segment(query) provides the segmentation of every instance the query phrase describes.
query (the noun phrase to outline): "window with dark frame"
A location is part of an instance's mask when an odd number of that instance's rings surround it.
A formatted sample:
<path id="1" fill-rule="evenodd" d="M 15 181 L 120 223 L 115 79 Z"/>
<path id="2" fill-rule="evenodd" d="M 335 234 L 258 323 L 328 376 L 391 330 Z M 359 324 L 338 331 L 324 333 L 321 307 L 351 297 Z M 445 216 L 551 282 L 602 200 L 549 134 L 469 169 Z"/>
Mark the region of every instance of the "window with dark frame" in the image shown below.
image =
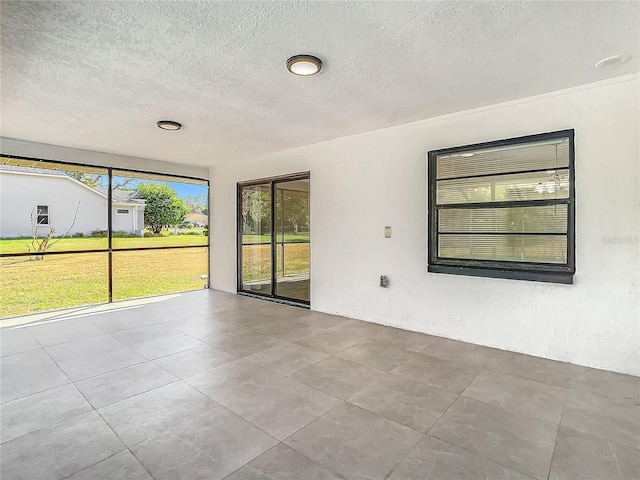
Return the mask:
<path id="1" fill-rule="evenodd" d="M 116 208 L 116 213 L 120 215 L 127 215 L 131 212 L 130 211 L 129 209 L 122 209 L 118 208 L 117 210 Z"/>
<path id="2" fill-rule="evenodd" d="M 38 225 L 49 225 L 49 207 L 44 205 L 38 205 L 36 208 L 36 216 L 37 214 L 36 223 Z"/>
<path id="3" fill-rule="evenodd" d="M 429 272 L 563 283 L 572 283 L 575 271 L 574 130 L 554 132 L 432 151 L 428 153 L 429 219 Z"/>

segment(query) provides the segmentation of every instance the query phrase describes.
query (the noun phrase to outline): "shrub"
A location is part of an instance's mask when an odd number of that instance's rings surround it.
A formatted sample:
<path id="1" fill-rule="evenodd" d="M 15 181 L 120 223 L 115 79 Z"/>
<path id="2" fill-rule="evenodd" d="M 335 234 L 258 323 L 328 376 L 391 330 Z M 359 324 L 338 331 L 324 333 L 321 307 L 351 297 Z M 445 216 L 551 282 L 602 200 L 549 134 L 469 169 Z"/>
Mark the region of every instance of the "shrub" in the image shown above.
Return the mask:
<path id="1" fill-rule="evenodd" d="M 139 235 L 134 233 L 127 232 L 125 231 L 119 230 L 117 231 L 113 231 L 112 233 L 112 237 L 115 238 L 135 238 L 139 237 Z"/>
<path id="2" fill-rule="evenodd" d="M 80 238 L 84 237 L 84 233 L 82 232 L 77 232 L 72 235 L 73 238 Z"/>
<path id="3" fill-rule="evenodd" d="M 203 234 L 204 236 L 208 236 L 209 231 L 207 230 L 209 229 L 205 229 L 204 231 L 203 229 Z"/>
<path id="4" fill-rule="evenodd" d="M 112 231 L 112 238 L 139 238 L 140 236 L 139 234 L 127 232 L 122 230 Z M 108 236 L 108 230 L 95 230 L 91 232 L 90 236 L 93 237 L 103 238 Z M 144 236 L 147 236 L 146 232 Z M 79 236 L 83 236 L 82 234 Z"/>

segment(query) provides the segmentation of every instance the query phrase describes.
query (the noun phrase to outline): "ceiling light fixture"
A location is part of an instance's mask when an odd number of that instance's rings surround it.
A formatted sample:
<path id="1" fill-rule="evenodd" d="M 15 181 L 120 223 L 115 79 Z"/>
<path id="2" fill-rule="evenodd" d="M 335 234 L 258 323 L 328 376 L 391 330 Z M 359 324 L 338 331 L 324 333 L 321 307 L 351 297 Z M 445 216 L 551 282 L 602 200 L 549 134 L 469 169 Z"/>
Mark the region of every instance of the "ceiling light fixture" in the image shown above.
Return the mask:
<path id="1" fill-rule="evenodd" d="M 290 58 L 286 61 L 287 68 L 292 74 L 300 76 L 310 76 L 319 73 L 322 67 L 322 61 L 318 58 L 314 56 L 304 54 L 306 55 L 297 55 Z"/>
<path id="2" fill-rule="evenodd" d="M 622 64 L 626 62 L 629 58 L 628 56 L 615 55 L 603 59 L 595 64 L 595 68 L 605 68 L 614 66 Z"/>
<path id="3" fill-rule="evenodd" d="M 161 129 L 166 130 L 176 131 L 181 129 L 183 125 L 178 122 L 169 120 L 161 120 L 157 122 L 157 126 Z"/>

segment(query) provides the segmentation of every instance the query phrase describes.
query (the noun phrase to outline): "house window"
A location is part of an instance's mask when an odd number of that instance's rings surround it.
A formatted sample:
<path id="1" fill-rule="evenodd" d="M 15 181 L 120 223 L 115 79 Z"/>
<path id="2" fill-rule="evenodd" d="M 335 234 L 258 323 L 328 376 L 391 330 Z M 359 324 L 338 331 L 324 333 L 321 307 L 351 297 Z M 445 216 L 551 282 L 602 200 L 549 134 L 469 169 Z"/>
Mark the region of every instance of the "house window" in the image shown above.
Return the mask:
<path id="1" fill-rule="evenodd" d="M 49 225 L 49 207 L 44 205 L 38 205 L 36 209 L 37 214 L 36 217 L 36 221 L 37 225 Z"/>
<path id="2" fill-rule="evenodd" d="M 116 213 L 120 215 L 127 215 L 131 212 L 130 211 L 129 209 L 122 209 L 118 208 L 120 209 L 116 209 Z"/>
<path id="3" fill-rule="evenodd" d="M 561 131 L 429 152 L 428 164 L 429 180 L 429 272 L 565 283 L 572 283 L 575 271 L 574 218 L 574 130 Z"/>

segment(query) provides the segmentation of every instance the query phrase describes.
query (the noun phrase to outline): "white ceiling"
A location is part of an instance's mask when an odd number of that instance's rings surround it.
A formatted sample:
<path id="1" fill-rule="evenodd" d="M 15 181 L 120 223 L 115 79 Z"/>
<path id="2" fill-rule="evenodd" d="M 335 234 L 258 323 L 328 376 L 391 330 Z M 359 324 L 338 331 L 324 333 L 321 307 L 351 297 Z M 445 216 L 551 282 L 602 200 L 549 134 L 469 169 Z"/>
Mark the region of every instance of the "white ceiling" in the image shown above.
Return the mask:
<path id="1" fill-rule="evenodd" d="M 640 2 L 394 2 L 267 2 L 1 1 L 2 136 L 204 166 L 208 166 L 262 154 L 610 78 L 640 70 Z M 325 62 L 321 74 L 306 78 L 293 76 L 286 71 L 285 59 L 298 53 L 314 53 Z M 630 62 L 608 69 L 594 69 L 595 62 L 614 54 L 631 55 Z M 181 121 L 185 128 L 179 132 L 163 132 L 154 123 L 163 118 Z"/>

